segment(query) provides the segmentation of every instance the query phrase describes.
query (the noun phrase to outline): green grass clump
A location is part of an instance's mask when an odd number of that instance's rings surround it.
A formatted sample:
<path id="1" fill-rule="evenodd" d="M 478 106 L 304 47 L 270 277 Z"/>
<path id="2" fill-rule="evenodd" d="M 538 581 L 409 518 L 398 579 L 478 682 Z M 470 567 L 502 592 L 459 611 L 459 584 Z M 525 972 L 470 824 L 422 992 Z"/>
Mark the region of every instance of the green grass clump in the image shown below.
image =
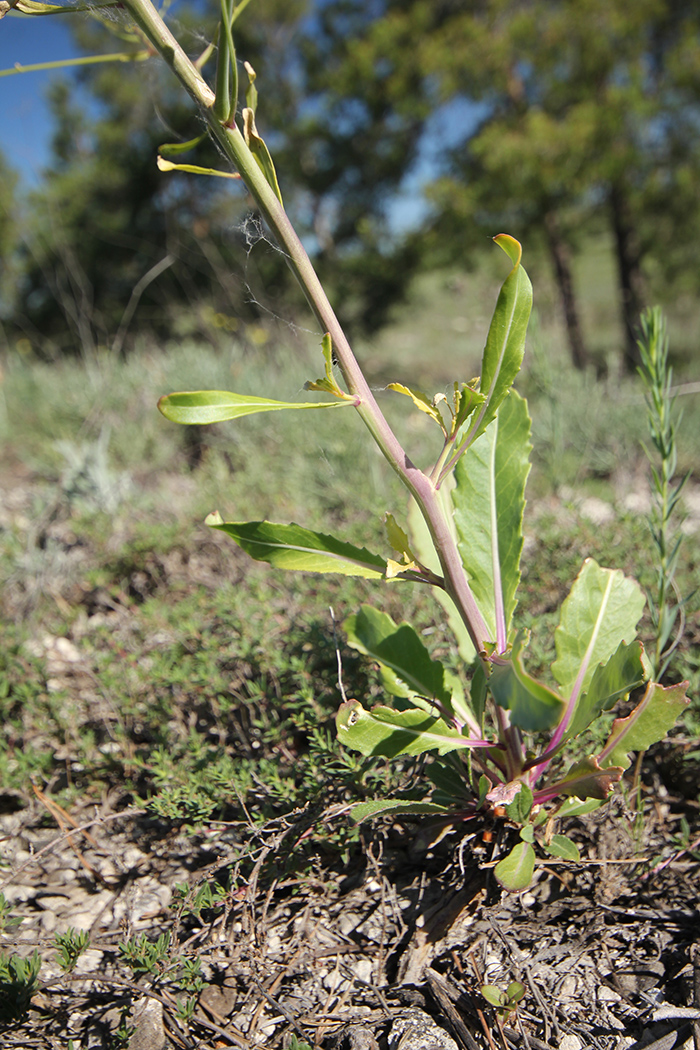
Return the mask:
<path id="1" fill-rule="evenodd" d="M 239 820 L 256 826 L 298 808 L 370 797 L 410 771 L 341 752 L 332 723 L 339 702 L 335 640 L 328 606 L 333 605 L 339 621 L 365 601 L 378 602 L 395 619 L 419 623 L 434 654 L 460 669 L 442 611 L 425 589 L 296 575 L 277 577 L 203 525 L 203 516 L 217 507 L 225 518 L 294 521 L 384 551 L 382 513 L 388 509 L 405 522 L 404 496 L 353 413 L 333 413 L 309 423 L 286 413 L 191 429 L 169 425 L 154 408 L 159 395 L 172 390 L 205 387 L 263 392 L 282 400 L 301 400 L 303 383 L 323 371 L 318 340 L 294 341 L 277 331 L 256 354 L 239 341 L 216 347 L 188 343 L 132 355 L 43 363 L 16 356 L 4 363 L 0 482 L 11 495 L 0 515 L 0 597 L 5 644 L 0 656 L 0 774 L 6 787 L 28 796 L 32 780 L 67 803 L 110 790 L 151 809 L 155 817 L 197 828 L 210 820 Z M 642 392 L 634 379 L 600 381 L 570 370 L 545 299 L 522 384 L 533 414 L 536 454 L 528 491 L 521 622 L 535 629 L 528 664 L 535 675 L 552 657 L 554 613 L 585 557 L 620 566 L 647 587 L 654 585 L 654 554 L 645 514 L 621 510 L 619 492 L 642 484 L 646 468 L 639 442 L 646 427 Z M 366 349 L 377 383 L 411 379 L 416 364 L 423 362 L 422 381 L 431 394 L 447 381 L 424 346 L 434 344 L 438 314 L 454 345 L 449 374 L 470 378 L 482 339 L 478 327 L 463 332 L 463 311 L 488 294 L 490 274 L 433 277 L 417 295 L 415 311 Z M 418 459 L 431 421 L 406 409 L 403 398 L 378 391 L 392 422 Z M 689 608 L 685 642 L 675 655 L 668 680 L 691 678 L 690 696 L 700 692 L 697 613 Z M 344 647 L 338 631 L 346 694 L 369 700 L 382 693 L 373 669 Z M 42 647 L 45 636 L 69 638 L 80 655 L 80 673 L 51 677 Z M 678 438 L 680 472 L 690 468 L 698 408 L 689 398 Z M 677 579 L 684 594 L 700 586 L 700 567 L 690 541 L 683 545 Z M 578 508 L 582 496 L 596 496 L 615 504 L 612 521 L 593 525 Z M 299 428 L 315 426 L 316 454 L 297 452 Z M 694 703 L 686 719 L 686 734 L 700 731 L 700 707 Z"/>

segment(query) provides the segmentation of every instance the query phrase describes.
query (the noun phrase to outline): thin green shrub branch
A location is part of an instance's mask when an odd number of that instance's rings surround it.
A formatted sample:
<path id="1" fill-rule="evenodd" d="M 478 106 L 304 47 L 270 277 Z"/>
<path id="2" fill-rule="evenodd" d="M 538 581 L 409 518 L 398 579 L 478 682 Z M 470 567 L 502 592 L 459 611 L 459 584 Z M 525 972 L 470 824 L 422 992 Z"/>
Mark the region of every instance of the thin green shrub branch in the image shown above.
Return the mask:
<path id="1" fill-rule="evenodd" d="M 657 574 L 655 590 L 649 595 L 649 605 L 655 636 L 653 663 L 655 677 L 661 678 L 667 670 L 680 639 L 680 631 L 671 639 L 677 621 L 682 618 L 685 601 L 679 596 L 675 577 L 683 535 L 674 523 L 680 495 L 688 479 L 687 474 L 674 483 L 677 469 L 677 434 L 681 419 L 672 390 L 673 371 L 669 359 L 669 344 L 665 317 L 659 306 L 648 309 L 641 317 L 642 336 L 638 342 L 641 360 L 638 370 L 646 391 L 648 428 L 656 458 L 650 449 L 645 448 L 650 463 L 653 486 L 650 525 L 657 556 Z"/>

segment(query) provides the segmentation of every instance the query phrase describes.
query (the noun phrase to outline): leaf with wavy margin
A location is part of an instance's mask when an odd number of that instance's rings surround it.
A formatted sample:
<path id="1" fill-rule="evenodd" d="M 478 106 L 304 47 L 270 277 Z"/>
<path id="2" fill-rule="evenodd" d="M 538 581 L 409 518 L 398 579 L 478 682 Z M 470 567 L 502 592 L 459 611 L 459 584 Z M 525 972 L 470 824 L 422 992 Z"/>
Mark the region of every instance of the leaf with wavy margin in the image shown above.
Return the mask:
<path id="1" fill-rule="evenodd" d="M 624 768 L 618 765 L 610 765 L 602 769 L 598 757 L 591 756 L 577 763 L 569 769 L 564 778 L 535 792 L 535 801 L 540 803 L 561 796 L 574 796 L 581 800 L 590 798 L 604 800 L 610 796 L 615 784 L 621 779 Z"/>
<path id="2" fill-rule="evenodd" d="M 245 551 L 253 558 L 283 569 L 319 573 L 330 573 L 374 579 L 383 578 L 385 569 L 385 560 L 366 550 L 338 540 L 332 536 L 310 531 L 296 524 L 281 524 L 264 521 L 242 522 L 224 522 L 218 512 L 214 512 L 206 518 L 206 524 L 226 533 Z"/>
<path id="3" fill-rule="evenodd" d="M 617 701 L 627 697 L 632 690 L 642 685 L 646 678 L 643 662 L 643 647 L 641 642 L 635 641 L 628 645 L 623 642 L 605 664 L 599 664 L 593 673 L 588 690 L 578 701 L 563 740 L 574 738 L 584 731 L 602 712 L 610 710 Z"/>
<path id="4" fill-rule="evenodd" d="M 557 658 L 552 666 L 552 672 L 564 695 L 570 695 L 576 688 L 579 695 L 587 689 L 599 664 L 608 662 L 622 642 L 631 643 L 635 637 L 637 624 L 643 613 L 645 598 L 639 585 L 620 571 L 603 568 L 593 559 L 586 560 L 561 608 L 559 624 L 555 632 Z"/>
<path id="5" fill-rule="evenodd" d="M 521 655 L 525 636 L 521 631 L 515 640 L 511 654 L 502 664 L 495 664 L 492 669 L 488 684 L 492 695 L 499 706 L 510 711 L 512 723 L 525 731 L 534 732 L 549 729 L 559 722 L 564 706 L 562 698 L 546 686 L 529 675 L 522 666 Z"/>
<path id="6" fill-rule="evenodd" d="M 409 800 L 392 800 L 388 801 L 376 800 L 354 805 L 350 811 L 350 817 L 357 824 L 371 818 L 388 814 L 395 815 L 419 815 L 436 816 L 447 815 L 450 811 L 448 807 L 428 802 L 413 802 Z"/>
<path id="7" fill-rule="evenodd" d="M 530 468 L 530 419 L 525 400 L 513 391 L 501 408 L 498 417 L 484 434 L 469 449 L 457 464 L 452 497 L 461 558 L 473 593 L 493 638 L 498 638 L 500 652 L 504 649 L 516 604 L 516 593 L 520 578 L 520 560 L 523 543 L 522 523 L 525 505 L 525 487 Z"/>
<path id="8" fill-rule="evenodd" d="M 380 663 L 387 673 L 383 676 L 386 688 L 395 696 L 406 697 L 417 694 L 449 704 L 450 696 L 444 685 L 444 668 L 441 662 L 432 659 L 414 629 L 407 622 L 397 625 L 390 616 L 364 604 L 359 612 L 348 617 L 343 624 L 350 646 Z"/>
<path id="9" fill-rule="evenodd" d="M 393 758 L 400 754 L 416 755 L 435 750 L 441 755 L 456 750 L 477 746 L 490 747 L 489 741 L 474 738 L 468 738 L 442 720 L 420 709 L 412 708 L 401 712 L 379 705 L 368 711 L 356 700 L 349 700 L 342 704 L 336 716 L 336 723 L 339 742 L 366 755 L 381 756 Z"/>
<path id="10" fill-rule="evenodd" d="M 664 687 L 657 683 L 650 682 L 640 703 L 627 717 L 614 720 L 608 741 L 598 758 L 602 766 L 620 766 L 624 769 L 630 765 L 629 752 L 646 750 L 651 744 L 663 739 L 690 702 L 685 692 L 689 683 L 685 681 L 673 686 Z"/>

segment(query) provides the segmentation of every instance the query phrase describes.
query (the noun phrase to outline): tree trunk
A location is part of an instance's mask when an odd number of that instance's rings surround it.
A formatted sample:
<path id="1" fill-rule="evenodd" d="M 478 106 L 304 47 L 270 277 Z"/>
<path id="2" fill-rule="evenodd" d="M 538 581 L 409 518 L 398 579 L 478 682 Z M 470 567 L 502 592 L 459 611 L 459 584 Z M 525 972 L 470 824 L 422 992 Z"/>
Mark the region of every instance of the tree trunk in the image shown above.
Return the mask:
<path id="1" fill-rule="evenodd" d="M 622 184 L 618 182 L 611 186 L 609 199 L 615 243 L 623 327 L 625 340 L 624 347 L 624 363 L 629 371 L 635 371 L 641 362 L 637 340 L 639 333 L 639 318 L 644 306 L 644 284 L 641 266 L 641 253 L 638 239 L 633 223 L 626 191 Z"/>
<path id="2" fill-rule="evenodd" d="M 545 214 L 544 223 L 548 244 L 564 314 L 568 339 L 572 362 L 577 369 L 582 370 L 590 363 L 589 353 L 585 344 L 578 314 L 571 267 L 571 253 L 568 245 L 562 237 L 556 212 L 550 211 Z"/>

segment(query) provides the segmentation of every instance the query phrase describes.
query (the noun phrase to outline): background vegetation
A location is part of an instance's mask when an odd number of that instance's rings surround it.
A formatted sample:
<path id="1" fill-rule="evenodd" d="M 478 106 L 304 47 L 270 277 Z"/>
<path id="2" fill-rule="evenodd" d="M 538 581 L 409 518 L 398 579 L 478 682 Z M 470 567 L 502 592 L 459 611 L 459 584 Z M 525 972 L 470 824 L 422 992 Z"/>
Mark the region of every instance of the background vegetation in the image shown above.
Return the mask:
<path id="1" fill-rule="evenodd" d="M 88 65 L 52 84 L 53 156 L 40 186 L 27 194 L 5 159 L 0 175 L 3 373 L 0 427 L 5 508 L 0 523 L 3 608 L 11 641 L 0 681 L 8 730 L 4 761 L 8 784 L 19 790 L 36 774 L 68 789 L 120 782 L 141 798 L 172 789 L 219 756 L 221 775 L 203 779 L 184 808 L 238 805 L 249 791 L 275 794 L 278 773 L 261 770 L 255 748 L 275 744 L 303 781 L 317 751 L 331 748 L 330 723 L 336 702 L 334 642 L 325 610 L 332 591 L 303 579 L 282 584 L 230 551 L 227 557 L 197 523 L 211 508 L 244 507 L 244 516 L 294 520 L 319 529 L 341 521 L 348 540 L 372 543 L 395 482 L 346 416 L 318 423 L 318 458 L 296 455 L 294 419 L 177 431 L 153 411 L 158 394 L 171 389 L 235 387 L 289 399 L 317 369 L 318 345 L 284 266 L 247 199 L 224 180 L 160 172 L 154 160 L 162 143 L 188 141 L 200 131 L 186 100 L 143 54 L 143 41 L 121 23 L 94 19 L 75 21 L 75 40 L 86 55 L 125 51 L 135 62 Z M 536 448 L 528 580 L 555 594 L 586 554 L 617 563 L 651 586 L 654 554 L 649 535 L 642 390 L 635 378 L 619 379 L 620 366 L 635 364 L 638 311 L 650 294 L 667 301 L 677 375 L 693 377 L 698 321 L 697 268 L 689 265 L 698 225 L 696 116 L 700 97 L 700 26 L 696 5 L 656 1 L 409 2 L 260 3 L 255 19 L 239 19 L 239 51 L 257 68 L 262 92 L 258 118 L 274 150 L 288 208 L 305 232 L 374 384 L 409 379 L 433 391 L 476 370 L 498 282 L 498 260 L 484 252 L 482 235 L 505 227 L 523 240 L 538 299 L 523 387 L 534 407 Z M 42 681 L 48 651 L 37 638 L 38 629 L 78 642 L 109 711 L 96 720 Z M 218 13 L 181 5 L 176 14 L 193 53 L 201 53 Z M 692 439 L 700 415 L 692 381 L 679 440 L 679 474 L 696 470 Z M 385 601 L 402 619 L 407 599 L 444 646 L 434 606 L 389 587 Z M 419 456 L 422 425 L 396 405 L 397 424 Z M 678 576 L 682 594 L 693 590 L 699 567 L 686 547 Z M 212 145 L 194 144 L 189 159 L 207 167 L 222 164 Z M 692 651 L 683 645 L 670 673 L 697 675 Z M 363 586 L 345 582 L 335 600 L 355 605 Z M 130 627 L 116 650 L 109 631 L 123 614 Z M 191 567 L 197 545 L 204 544 L 203 584 Z M 236 733 L 249 758 L 236 765 Z M 190 717 L 191 689 L 203 697 Z M 51 747 L 39 728 L 50 718 Z"/>
<path id="2" fill-rule="evenodd" d="M 345 321 L 356 331 L 374 332 L 386 322 L 391 304 L 406 297 L 413 275 L 440 267 L 476 267 L 486 236 L 505 228 L 539 256 L 553 283 L 573 364 L 607 367 L 609 353 L 635 364 L 637 318 L 645 302 L 660 300 L 684 320 L 673 341 L 677 355 L 693 355 L 695 327 L 687 327 L 699 281 L 693 253 L 700 226 L 697 118 L 700 99 L 700 15 L 695 4 L 664 0 L 462 0 L 458 3 L 405 0 L 296 0 L 292 4 L 267 1 L 238 21 L 239 49 L 258 71 L 263 101 L 257 118 L 277 157 L 287 207 L 306 235 Z M 247 322 L 269 310 L 287 316 L 301 308 L 281 258 L 261 238 L 248 202 L 224 180 L 160 173 L 153 162 L 160 143 L 188 141 L 201 130 L 184 99 L 151 60 L 137 62 L 127 76 L 123 63 L 95 65 L 56 79 L 50 95 L 55 124 L 51 162 L 38 189 L 24 195 L 6 157 L 0 181 L 0 244 L 4 277 L 0 317 L 5 348 L 20 345 L 48 357 L 102 347 L 130 348 L 138 335 L 211 337 L 219 313 Z M 605 246 L 610 347 L 586 321 L 579 269 L 591 244 Z M 143 55 L 143 41 L 117 22 L 75 19 L 74 34 L 81 53 Z M 202 52 L 218 12 L 182 2 L 174 13 L 194 55 Z M 216 167 L 212 147 L 202 143 L 185 159 Z"/>
<path id="3" fill-rule="evenodd" d="M 205 514 L 295 521 L 379 547 L 385 509 L 403 510 L 396 481 L 350 412 L 313 420 L 315 455 L 301 454 L 297 417 L 250 418 L 233 425 L 177 429 L 157 414 L 156 398 L 172 389 L 231 388 L 295 401 L 305 380 L 320 373 L 319 336 L 249 201 L 230 181 L 159 172 L 154 161 L 160 144 L 193 139 L 202 127 L 153 62 L 88 67 L 56 80 L 51 95 L 55 131 L 51 161 L 40 185 L 28 193 L 7 157 L 0 165 L 0 815 L 54 831 L 66 815 L 139 812 L 146 840 L 201 857 L 229 820 L 241 844 L 236 863 L 183 882 L 171 913 L 119 945 L 121 971 L 136 980 L 159 972 L 160 955 L 179 960 L 173 926 L 226 912 L 237 890 L 260 878 L 261 892 L 304 893 L 313 883 L 337 886 L 360 859 L 359 832 L 332 808 L 415 783 L 410 761 L 388 764 L 344 752 L 334 738 L 339 654 L 346 694 L 370 700 L 382 690 L 376 671 L 348 648 L 334 624 L 372 595 L 395 619 L 415 622 L 435 655 L 457 664 L 441 609 L 417 589 L 274 575 L 202 525 Z M 700 62 L 698 5 L 670 0 L 323 0 L 257 0 L 255 18 L 238 21 L 239 52 L 259 71 L 259 125 L 273 148 L 287 207 L 301 226 L 375 388 L 406 380 L 432 393 L 475 374 L 504 265 L 487 238 L 505 228 L 523 241 L 537 301 L 519 390 L 529 398 L 534 424 L 535 459 L 525 523 L 523 622 L 539 628 L 530 650 L 536 675 L 551 660 L 553 616 L 584 557 L 619 566 L 652 590 L 656 579 L 643 388 L 633 372 L 637 318 L 643 303 L 660 300 L 667 310 L 680 408 L 677 475 L 691 474 L 672 525 L 686 521 L 675 583 L 683 597 L 700 589 L 697 535 L 700 528 L 697 271 Z M 682 847 L 697 851 L 700 630 L 697 595 L 685 605 L 681 641 L 663 681 L 689 680 L 693 704 L 668 743 L 655 749 L 623 787 L 622 850 L 650 866 Z M 0 982 L 15 1018 L 28 1010 L 43 960 L 0 955 Z M 83 20 L 73 30 L 84 54 L 143 50 L 122 24 Z M 428 423 L 386 394 L 387 413 L 418 460 Z M 217 10 L 176 5 L 192 54 L 202 52 Z M 662 788 L 684 803 L 680 837 L 666 808 L 657 815 L 664 834 L 645 837 L 645 818 Z M 259 869 L 254 845 L 282 827 L 291 833 Z M 216 168 L 222 159 L 204 142 L 183 159 Z M 72 932 L 62 932 L 54 944 L 70 957 Z M 0 924 L 8 945 L 7 901 L 0 897 Z M 653 622 L 646 616 L 641 637 L 653 649 Z M 191 1011 L 200 985 L 186 986 Z"/>

